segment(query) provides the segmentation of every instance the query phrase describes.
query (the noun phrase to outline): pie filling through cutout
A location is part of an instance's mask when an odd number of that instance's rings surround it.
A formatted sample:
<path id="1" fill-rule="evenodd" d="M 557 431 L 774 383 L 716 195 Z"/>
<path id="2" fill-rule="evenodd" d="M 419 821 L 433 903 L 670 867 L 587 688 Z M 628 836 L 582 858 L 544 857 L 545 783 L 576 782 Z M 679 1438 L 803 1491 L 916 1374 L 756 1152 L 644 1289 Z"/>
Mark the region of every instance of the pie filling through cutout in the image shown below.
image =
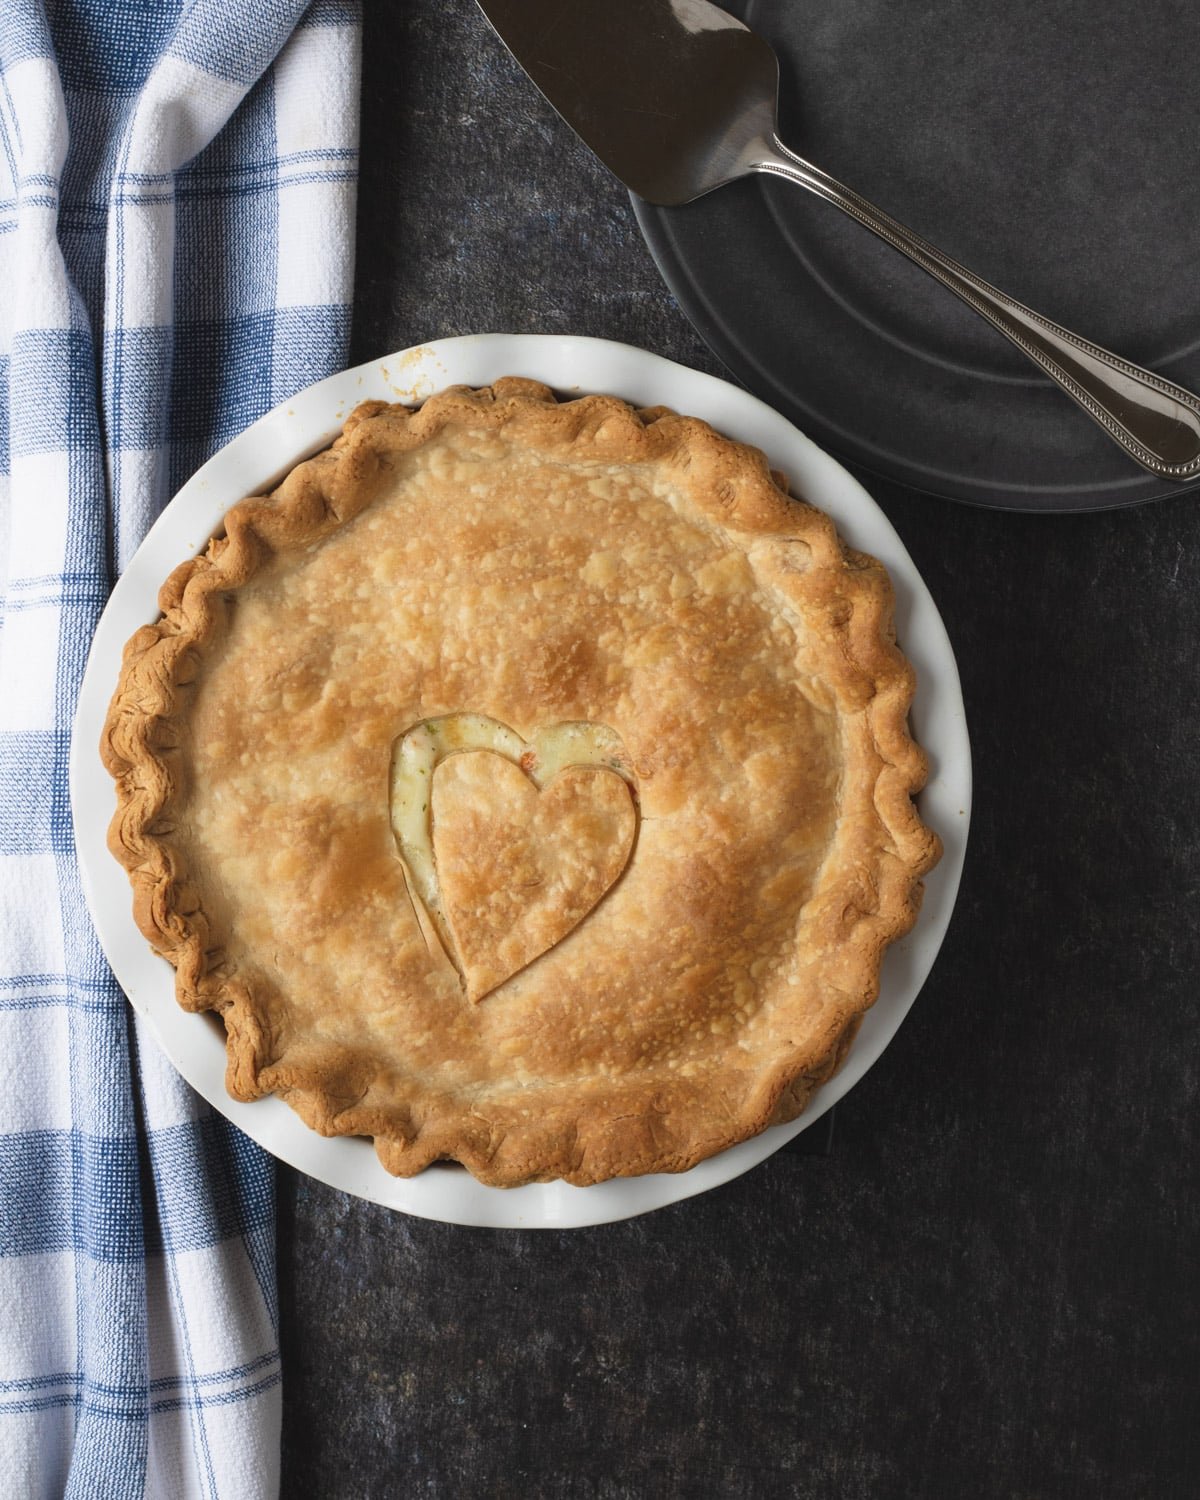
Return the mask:
<path id="1" fill-rule="evenodd" d="M 637 830 L 636 785 L 628 756 L 617 733 L 601 723 L 569 722 L 544 726 L 527 742 L 515 730 L 486 715 L 463 712 L 422 721 L 396 739 L 390 766 L 390 813 L 393 832 L 426 940 L 437 940 L 460 974 L 468 999 L 476 1003 L 570 934 L 609 892 L 629 862 Z"/>

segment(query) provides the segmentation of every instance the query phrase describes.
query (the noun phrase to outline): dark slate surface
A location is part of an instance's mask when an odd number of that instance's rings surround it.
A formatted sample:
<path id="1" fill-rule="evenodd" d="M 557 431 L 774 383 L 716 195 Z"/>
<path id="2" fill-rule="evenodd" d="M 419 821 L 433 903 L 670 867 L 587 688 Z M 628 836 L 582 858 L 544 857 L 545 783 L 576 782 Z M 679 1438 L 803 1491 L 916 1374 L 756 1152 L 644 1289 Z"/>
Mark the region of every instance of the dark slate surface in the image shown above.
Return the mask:
<path id="1" fill-rule="evenodd" d="M 1186 497 L 1141 510 L 1059 519 L 970 510 L 868 480 L 926 576 L 958 651 L 974 742 L 977 788 L 971 852 L 955 923 L 931 980 L 886 1057 L 840 1106 L 828 1154 L 784 1153 L 720 1191 L 629 1223 L 575 1232 L 495 1232 L 439 1226 L 377 1209 L 286 1171 L 280 1174 L 280 1267 L 285 1376 L 285 1496 L 584 1497 L 1018 1497 L 1039 1500 L 1193 1496 L 1200 1491 L 1197 1282 L 1197 973 L 1200 968 L 1200 587 L 1200 501 Z M 362 359 L 437 336 L 488 330 L 585 333 L 625 340 L 717 372 L 654 272 L 623 194 L 532 97 L 466 0 L 413 0 L 368 14 L 355 357 Z"/>

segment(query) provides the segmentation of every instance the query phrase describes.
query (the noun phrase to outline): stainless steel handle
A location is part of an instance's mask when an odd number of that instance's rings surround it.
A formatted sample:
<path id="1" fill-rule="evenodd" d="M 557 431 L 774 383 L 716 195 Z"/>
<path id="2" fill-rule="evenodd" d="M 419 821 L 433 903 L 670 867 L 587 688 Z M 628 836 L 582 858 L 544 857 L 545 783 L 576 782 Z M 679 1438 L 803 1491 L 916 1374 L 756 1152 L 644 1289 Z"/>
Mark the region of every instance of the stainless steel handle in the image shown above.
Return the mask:
<path id="1" fill-rule="evenodd" d="M 1105 429 L 1130 457 L 1155 474 L 1181 481 L 1200 475 L 1200 399 L 1187 391 L 1066 330 L 991 286 L 834 178 L 788 150 L 776 137 L 753 163 L 755 169 L 796 182 L 845 211 L 945 285 L 1019 348 Z"/>

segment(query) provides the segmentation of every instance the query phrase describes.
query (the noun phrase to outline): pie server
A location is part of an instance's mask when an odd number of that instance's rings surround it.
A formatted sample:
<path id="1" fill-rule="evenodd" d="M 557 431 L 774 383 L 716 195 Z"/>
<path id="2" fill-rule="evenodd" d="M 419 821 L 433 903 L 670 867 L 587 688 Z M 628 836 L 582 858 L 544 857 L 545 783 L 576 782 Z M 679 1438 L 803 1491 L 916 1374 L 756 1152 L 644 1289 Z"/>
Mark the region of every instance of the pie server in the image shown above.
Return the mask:
<path id="1" fill-rule="evenodd" d="M 477 0 L 500 37 L 559 114 L 631 191 L 655 205 L 681 205 L 742 176 L 759 171 L 799 184 L 842 209 L 939 280 L 1017 346 L 1089 414 L 1131 458 L 1155 474 L 1185 482 L 1200 474 L 1200 401 L 1196 396 L 1068 331 L 996 289 L 830 176 L 787 149 L 775 134 L 779 67 L 771 47 L 738 20 L 705 0 Z"/>

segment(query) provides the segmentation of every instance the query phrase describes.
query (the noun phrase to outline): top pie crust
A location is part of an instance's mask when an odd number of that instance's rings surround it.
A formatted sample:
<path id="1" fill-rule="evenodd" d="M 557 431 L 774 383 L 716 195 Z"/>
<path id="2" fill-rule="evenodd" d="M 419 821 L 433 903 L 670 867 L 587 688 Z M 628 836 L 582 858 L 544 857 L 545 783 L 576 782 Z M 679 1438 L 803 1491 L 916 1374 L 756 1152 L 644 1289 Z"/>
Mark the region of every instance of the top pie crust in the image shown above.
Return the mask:
<path id="1" fill-rule="evenodd" d="M 176 969 L 180 1004 L 221 1014 L 228 1036 L 228 1090 L 242 1100 L 278 1091 L 320 1133 L 371 1135 L 385 1168 L 403 1176 L 452 1158 L 492 1185 L 677 1171 L 798 1112 L 840 1062 L 877 990 L 883 948 L 912 925 L 939 842 L 913 809 L 926 761 L 906 730 L 914 675 L 893 641 L 891 588 L 881 564 L 842 545 L 826 515 L 786 495 L 761 454 L 690 418 L 597 396 L 561 403 L 535 382 L 509 378 L 479 391 L 453 387 L 416 409 L 367 402 L 330 449 L 296 467 L 272 494 L 240 502 L 202 555 L 177 569 L 160 590 L 161 618 L 129 641 L 101 747 L 119 793 L 109 846 L 131 875 L 138 925 Z M 465 715 L 496 723 L 499 749 L 471 742 L 440 757 L 431 773 L 432 857 L 442 916 L 421 898 L 389 811 L 392 760 L 405 736 Z M 536 750 L 562 726 L 595 726 L 608 760 L 570 760 L 538 789 Z"/>

